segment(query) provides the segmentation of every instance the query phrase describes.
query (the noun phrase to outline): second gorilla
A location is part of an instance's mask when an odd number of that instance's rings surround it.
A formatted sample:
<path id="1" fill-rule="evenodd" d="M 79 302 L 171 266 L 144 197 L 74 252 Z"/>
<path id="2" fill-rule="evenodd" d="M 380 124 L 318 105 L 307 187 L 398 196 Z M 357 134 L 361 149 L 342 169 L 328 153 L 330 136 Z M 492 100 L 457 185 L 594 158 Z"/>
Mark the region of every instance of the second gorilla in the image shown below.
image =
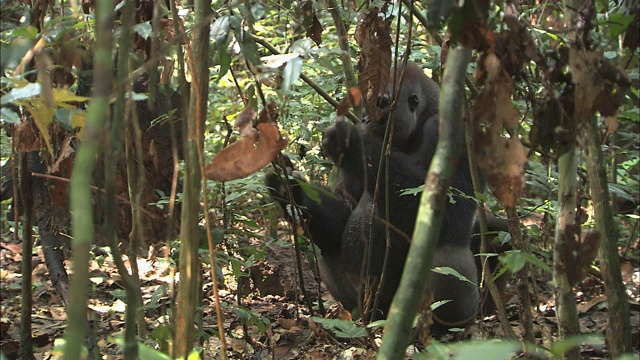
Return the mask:
<path id="1" fill-rule="evenodd" d="M 390 109 L 395 93 L 391 85 L 379 105 L 382 116 L 379 120 L 364 121 L 357 126 L 345 121 L 338 122 L 326 130 L 322 144 L 323 151 L 333 162 L 340 172 L 334 192 L 320 192 L 320 201 L 314 200 L 305 193 L 296 181 L 292 181 L 295 202 L 302 208 L 309 236 L 321 251 L 320 266 L 323 278 L 331 294 L 349 310 L 358 308 L 373 310 L 372 318 L 380 318 L 386 315 L 399 283 L 413 232 L 419 204 L 419 195 L 400 195 L 403 190 L 417 187 L 424 183 L 438 141 L 438 113 L 439 87 L 418 65 L 410 63 L 396 75 L 398 90 L 396 109 Z M 476 205 L 462 196 L 456 196 L 447 205 L 433 266 L 452 267 L 468 279 L 475 282 L 478 277 L 473 255 L 470 249 L 471 234 L 476 212 Z M 475 317 L 479 306 L 479 292 L 476 285 L 453 277 L 434 273 L 429 284 L 436 300 L 451 300 L 434 311 L 435 321 L 444 327 L 465 325 Z M 465 196 L 472 197 L 474 193 L 466 153 L 458 163 L 452 187 Z M 377 306 L 374 310 L 372 296 L 378 289 L 387 245 L 386 236 L 387 226 L 390 234 L 390 254 Z M 283 204 L 282 187 L 278 176 L 269 173 L 266 180 L 274 198 Z M 389 157 L 381 156 L 385 129 L 390 120 L 393 125 L 392 145 Z M 383 171 L 374 203 L 374 194 L 380 162 L 384 166 L 388 166 L 388 184 Z M 384 220 L 388 197 L 388 223 Z"/>

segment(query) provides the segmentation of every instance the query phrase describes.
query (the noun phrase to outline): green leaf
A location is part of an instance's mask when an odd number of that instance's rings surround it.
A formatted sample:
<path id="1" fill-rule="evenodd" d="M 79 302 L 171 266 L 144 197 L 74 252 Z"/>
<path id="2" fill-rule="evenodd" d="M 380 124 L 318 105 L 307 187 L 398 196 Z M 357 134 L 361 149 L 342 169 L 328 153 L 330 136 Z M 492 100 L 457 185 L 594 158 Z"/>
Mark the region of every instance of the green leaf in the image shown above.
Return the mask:
<path id="1" fill-rule="evenodd" d="M 219 50 L 226 41 L 228 44 L 230 25 L 230 16 L 224 16 L 217 19 L 211 27 L 210 32 L 210 37 L 214 40 L 216 48 Z"/>
<path id="2" fill-rule="evenodd" d="M 66 340 L 62 338 L 59 338 L 54 340 L 54 347 L 52 351 L 51 352 L 52 355 L 63 356 L 66 345 Z M 85 345 L 83 344 L 81 348 L 81 358 L 87 358 L 88 356 L 88 351 Z"/>
<path id="3" fill-rule="evenodd" d="M 284 69 L 283 75 L 282 90 L 284 94 L 290 94 L 291 86 L 297 82 L 300 77 L 302 70 L 303 61 L 300 57 L 296 57 L 288 61 Z"/>
<path id="4" fill-rule="evenodd" d="M 384 327 L 386 324 L 387 320 L 385 319 L 381 320 L 377 320 L 366 325 L 366 328 L 373 329 L 373 328 Z"/>
<path id="5" fill-rule="evenodd" d="M 468 279 L 464 276 L 454 269 L 449 267 L 436 267 L 432 269 L 433 272 L 444 275 L 452 275 L 459 279 L 459 280 L 468 282 L 472 284 L 476 285 L 474 282 Z"/>
<path id="6" fill-rule="evenodd" d="M 202 358 L 199 356 L 199 352 L 194 350 L 194 351 L 191 352 L 188 357 L 187 360 L 199 360 Z"/>
<path id="7" fill-rule="evenodd" d="M 263 18 L 265 14 L 265 8 L 263 4 L 258 2 L 259 3 L 257 3 L 251 7 L 251 13 L 254 19 L 258 20 Z"/>
<path id="8" fill-rule="evenodd" d="M 609 183 L 608 186 L 609 192 L 617 195 L 617 196 L 633 202 L 635 201 L 633 197 L 626 191 L 617 184 L 615 184 Z"/>
<path id="9" fill-rule="evenodd" d="M 240 46 L 241 52 L 248 62 L 254 66 L 259 66 L 261 62 L 257 46 L 254 42 L 250 33 L 241 29 L 235 30 L 235 37 L 238 42 Z"/>
<path id="10" fill-rule="evenodd" d="M 148 94 L 144 93 L 129 92 L 124 96 L 129 97 L 133 101 L 144 101 L 148 100 Z"/>
<path id="11" fill-rule="evenodd" d="M 448 300 L 441 300 L 433 302 L 430 307 L 432 309 L 430 310 L 435 310 L 440 307 L 446 304 L 447 303 L 451 302 L 453 300 L 446 299 Z"/>
<path id="12" fill-rule="evenodd" d="M 424 184 L 421 185 L 417 186 L 419 187 L 403 189 L 400 193 L 401 196 L 410 195 L 414 195 L 414 196 L 423 192 L 424 190 Z"/>
<path id="13" fill-rule="evenodd" d="M 20 27 L 16 28 L 11 32 L 12 36 L 19 37 L 23 37 L 31 40 L 35 40 L 39 32 L 37 28 L 33 26 L 29 26 L 25 27 Z"/>
<path id="14" fill-rule="evenodd" d="M 365 329 L 356 325 L 353 321 L 349 321 L 338 319 L 328 319 L 316 317 L 312 317 L 313 321 L 322 325 L 326 329 L 333 331 L 337 337 L 346 338 L 363 337 L 368 335 Z"/>
<path id="15" fill-rule="evenodd" d="M 305 54 L 309 52 L 314 46 L 314 42 L 310 39 L 305 37 L 305 38 L 295 41 L 291 46 L 290 52 L 295 53 Z"/>
<path id="16" fill-rule="evenodd" d="M 11 89 L 11 91 L 0 98 L 0 105 L 5 105 L 9 103 L 12 103 L 18 100 L 30 98 L 39 95 L 41 91 L 41 86 L 37 83 L 29 83 L 23 87 Z"/>
<path id="17" fill-rule="evenodd" d="M 223 47 L 225 48 L 221 48 L 217 49 L 220 68 L 218 76 L 218 80 L 219 80 L 226 75 L 226 74 L 229 70 L 231 66 L 231 63 L 232 57 L 229 51 L 228 52 L 228 47 Z"/>
<path id="18" fill-rule="evenodd" d="M 621 34 L 626 31 L 629 26 L 633 21 L 636 15 L 631 14 L 626 16 L 621 10 L 610 15 L 608 20 L 604 28 L 609 30 L 609 36 L 612 38 L 618 37 Z"/>
<path id="19" fill-rule="evenodd" d="M 553 343 L 551 347 L 551 352 L 558 357 L 563 357 L 562 355 L 566 354 L 570 350 L 575 347 L 579 347 L 584 344 L 602 347 L 604 344 L 604 339 L 602 335 L 592 334 L 581 334 L 570 336 L 560 341 Z"/>
<path id="20" fill-rule="evenodd" d="M 451 345 L 450 349 L 454 355 L 453 359 L 467 360 L 504 359 L 511 359 L 514 354 L 521 349 L 521 345 L 517 342 L 513 341 L 501 340 L 499 341 L 481 341 L 463 342 Z"/>
<path id="21" fill-rule="evenodd" d="M 12 110 L 6 107 L 2 107 L 1 109 L 0 107 L 0 121 L 11 124 L 18 124 L 20 123 L 20 119 L 19 115 Z"/>
<path id="22" fill-rule="evenodd" d="M 320 194 L 318 190 L 318 186 L 314 186 L 303 181 L 299 179 L 295 179 L 298 184 L 305 194 L 306 195 L 313 201 L 317 203 L 321 203 L 321 201 Z"/>
<path id="23" fill-rule="evenodd" d="M 58 103 L 73 102 L 85 102 L 89 100 L 89 97 L 78 96 L 66 89 L 62 89 L 54 88 L 53 91 L 53 99 L 57 106 L 62 106 Z"/>
<path id="24" fill-rule="evenodd" d="M 157 350 L 140 343 L 138 343 L 138 359 L 161 360 L 169 360 L 173 358 Z M 191 358 L 191 356 L 188 357 Z"/>
<path id="25" fill-rule="evenodd" d="M 441 360 L 450 360 L 450 353 L 449 346 L 441 343 L 436 340 L 431 339 L 428 346 L 426 348 L 426 353 L 424 352 L 417 354 L 414 357 L 415 360 L 425 360 L 429 359 L 430 360 L 434 359 Z"/>
<path id="26" fill-rule="evenodd" d="M 522 269 L 527 262 L 544 270 L 550 272 L 551 270 L 547 264 L 539 259 L 531 253 L 524 252 L 517 250 L 513 250 L 511 251 L 507 251 L 504 256 L 499 257 L 499 261 L 504 264 L 505 267 L 513 272 L 516 272 Z"/>
<path id="27" fill-rule="evenodd" d="M 171 339 L 171 333 L 167 327 L 166 325 L 159 325 L 154 328 L 151 332 L 151 338 L 157 341 L 166 341 Z"/>
<path id="28" fill-rule="evenodd" d="M 133 30 L 144 39 L 149 39 L 152 33 L 152 26 L 149 20 L 145 22 L 134 25 Z"/>

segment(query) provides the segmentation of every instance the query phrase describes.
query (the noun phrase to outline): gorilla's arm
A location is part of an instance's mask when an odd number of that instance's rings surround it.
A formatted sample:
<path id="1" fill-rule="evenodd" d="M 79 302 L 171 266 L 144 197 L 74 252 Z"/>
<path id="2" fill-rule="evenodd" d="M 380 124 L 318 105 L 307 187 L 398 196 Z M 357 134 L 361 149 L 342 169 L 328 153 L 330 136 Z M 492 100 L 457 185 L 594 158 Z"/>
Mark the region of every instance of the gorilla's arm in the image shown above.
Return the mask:
<path id="1" fill-rule="evenodd" d="M 345 225 L 351 213 L 351 208 L 345 199 L 320 186 L 307 184 L 298 179 L 290 181 L 292 187 L 294 200 L 302 212 L 302 219 L 306 224 L 310 238 L 320 249 L 323 255 L 336 254 L 340 252 L 342 236 Z M 286 210 L 289 204 L 284 186 L 279 176 L 274 173 L 268 173 L 265 178 L 265 182 L 273 199 L 281 205 L 288 217 L 291 213 Z"/>

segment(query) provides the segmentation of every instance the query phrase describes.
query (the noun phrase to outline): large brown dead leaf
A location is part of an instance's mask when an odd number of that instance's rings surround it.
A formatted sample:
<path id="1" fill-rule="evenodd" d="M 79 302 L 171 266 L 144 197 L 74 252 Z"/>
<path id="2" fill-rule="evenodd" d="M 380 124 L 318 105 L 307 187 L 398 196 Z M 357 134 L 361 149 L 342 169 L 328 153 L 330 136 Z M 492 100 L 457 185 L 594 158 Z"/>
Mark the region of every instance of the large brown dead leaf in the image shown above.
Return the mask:
<path id="1" fill-rule="evenodd" d="M 487 73 L 487 78 L 483 89 L 476 100 L 473 111 L 473 122 L 475 137 L 475 148 L 478 160 L 478 165 L 494 195 L 506 206 L 513 206 L 520 197 L 524 184 L 524 166 L 527 161 L 525 150 L 517 135 L 519 114 L 511 102 L 512 82 L 502 67 L 499 59 L 493 54 L 489 54 L 485 59 L 484 67 Z"/>
<path id="2" fill-rule="evenodd" d="M 632 85 L 625 70 L 617 68 L 599 53 L 571 47 L 569 51 L 569 64 L 575 85 L 575 110 L 574 115 L 577 121 L 585 121 L 597 111 L 605 117 L 613 117 L 617 115 L 618 109 L 625 101 L 623 94 L 625 89 Z M 613 127 L 609 127 L 610 132 Z"/>
<path id="3" fill-rule="evenodd" d="M 257 125 L 258 131 L 254 133 L 249 133 L 217 154 L 211 163 L 205 166 L 205 174 L 208 179 L 219 181 L 228 181 L 245 177 L 257 171 L 271 162 L 275 157 L 287 144 L 287 139 L 281 137 L 276 125 L 272 123 L 261 122 Z"/>
<path id="4" fill-rule="evenodd" d="M 391 62 L 391 47 L 393 43 L 390 34 L 390 25 L 389 21 L 383 19 L 378 16 L 378 8 L 373 8 L 367 13 L 363 13 L 360 17 L 357 27 L 355 37 L 358 44 L 362 49 L 359 55 L 359 60 L 358 67 L 360 71 L 359 87 L 365 100 L 365 109 L 368 115 L 371 120 L 376 120 L 380 117 L 378 105 L 380 97 L 386 92 L 389 83 Z"/>
<path id="5" fill-rule="evenodd" d="M 302 15 L 303 13 L 302 24 L 306 31 L 306 36 L 315 42 L 316 45 L 320 46 L 322 39 L 321 37 L 323 30 L 322 24 L 319 21 L 315 14 L 313 7 L 313 1 L 305 0 L 302 4 Z"/>

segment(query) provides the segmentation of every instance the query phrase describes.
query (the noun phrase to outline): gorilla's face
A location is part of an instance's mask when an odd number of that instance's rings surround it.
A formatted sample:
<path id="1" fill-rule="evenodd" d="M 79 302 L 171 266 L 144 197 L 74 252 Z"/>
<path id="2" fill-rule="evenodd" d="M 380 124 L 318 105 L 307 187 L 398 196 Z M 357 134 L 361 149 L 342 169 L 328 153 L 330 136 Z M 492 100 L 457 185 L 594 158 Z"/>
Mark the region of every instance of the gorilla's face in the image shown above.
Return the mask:
<path id="1" fill-rule="evenodd" d="M 426 76 L 421 68 L 413 63 L 409 63 L 404 71 L 398 70 L 396 84 L 399 93 L 393 89 L 394 78 L 390 80 L 389 88 L 378 104 L 381 116 L 379 121 L 371 121 L 369 125 L 372 131 L 383 137 L 388 121 L 392 118 L 394 127 L 393 146 L 401 149 L 409 147 L 411 142 L 415 141 L 414 136 L 421 136 L 424 123 L 438 112 L 439 89 L 433 80 Z M 398 98 L 394 108 L 393 99 Z"/>

